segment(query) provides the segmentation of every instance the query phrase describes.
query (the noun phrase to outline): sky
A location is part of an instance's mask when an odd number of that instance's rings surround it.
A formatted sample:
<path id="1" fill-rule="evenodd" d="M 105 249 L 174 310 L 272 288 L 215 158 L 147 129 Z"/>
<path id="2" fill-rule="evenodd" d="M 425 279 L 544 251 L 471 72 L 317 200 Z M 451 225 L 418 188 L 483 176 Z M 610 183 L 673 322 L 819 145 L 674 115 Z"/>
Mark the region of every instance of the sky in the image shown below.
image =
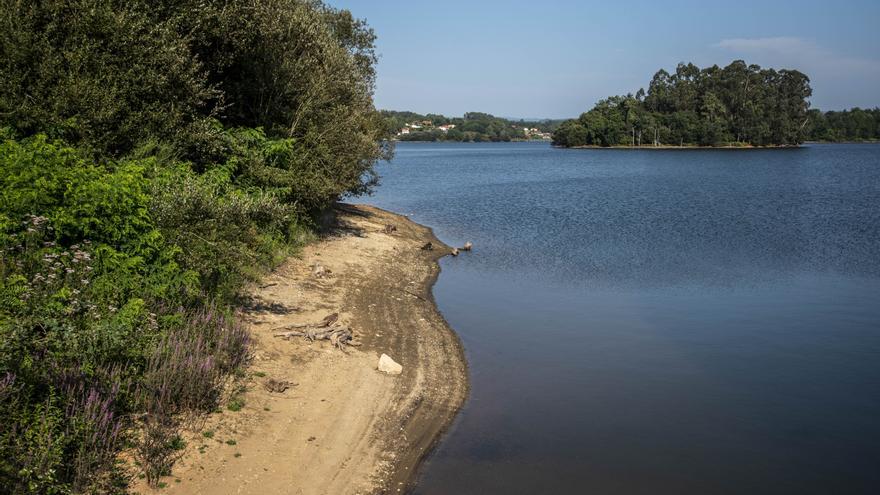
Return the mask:
<path id="1" fill-rule="evenodd" d="M 813 89 L 812 106 L 825 110 L 880 106 L 880 0 L 792 1 L 788 0 L 660 1 L 486 0 L 461 1 L 385 0 L 324 0 L 334 7 L 345 8 L 366 21 L 376 31 L 379 60 L 375 99 L 377 108 L 459 116 L 468 111 L 482 111 L 505 117 L 526 118 L 571 118 L 592 107 L 599 98 L 636 91 L 646 86 L 657 69 L 673 70 L 679 62 L 692 62 L 699 66 L 726 65 L 737 58 L 766 67 L 798 69 L 810 77 Z"/>

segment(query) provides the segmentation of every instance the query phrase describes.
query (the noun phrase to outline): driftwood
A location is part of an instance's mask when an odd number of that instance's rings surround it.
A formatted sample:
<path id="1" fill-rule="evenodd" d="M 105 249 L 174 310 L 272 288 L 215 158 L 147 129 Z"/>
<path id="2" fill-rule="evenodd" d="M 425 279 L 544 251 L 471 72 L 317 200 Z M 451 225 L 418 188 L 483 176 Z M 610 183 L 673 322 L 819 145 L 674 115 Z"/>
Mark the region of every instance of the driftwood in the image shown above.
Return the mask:
<path id="1" fill-rule="evenodd" d="M 384 233 L 389 235 L 397 231 L 397 227 L 391 224 L 386 224 L 383 229 Z"/>
<path id="2" fill-rule="evenodd" d="M 420 248 L 423 250 L 433 250 L 433 244 L 432 242 L 428 242 Z"/>
<path id="3" fill-rule="evenodd" d="M 323 340 L 329 340 L 332 345 L 342 350 L 347 345 L 356 346 L 360 344 L 353 342 L 353 333 L 348 327 L 340 326 L 334 327 L 321 329 L 317 328 L 309 328 L 302 330 L 295 330 L 273 334 L 276 337 L 281 337 L 287 339 L 294 337 L 304 337 L 310 341 Z"/>
<path id="4" fill-rule="evenodd" d="M 298 384 L 287 381 L 277 380 L 273 378 L 269 378 L 268 380 L 264 382 L 264 387 L 267 391 L 277 393 L 283 393 L 289 388 Z"/>
<path id="5" fill-rule="evenodd" d="M 325 328 L 330 326 L 337 322 L 339 318 L 339 313 L 332 313 L 323 318 L 320 322 L 316 323 L 296 324 L 288 325 L 274 328 L 271 330 L 286 330 L 302 328 Z"/>
<path id="6" fill-rule="evenodd" d="M 317 323 L 309 324 L 301 324 L 289 325 L 275 328 L 272 330 L 288 330 L 284 332 L 274 333 L 273 336 L 288 339 L 295 337 L 304 337 L 310 341 L 321 340 L 329 340 L 332 345 L 342 350 L 345 345 L 349 345 L 356 346 L 360 344 L 353 342 L 353 333 L 348 327 L 339 325 L 334 326 L 338 321 L 339 317 L 339 313 L 332 313 Z"/>

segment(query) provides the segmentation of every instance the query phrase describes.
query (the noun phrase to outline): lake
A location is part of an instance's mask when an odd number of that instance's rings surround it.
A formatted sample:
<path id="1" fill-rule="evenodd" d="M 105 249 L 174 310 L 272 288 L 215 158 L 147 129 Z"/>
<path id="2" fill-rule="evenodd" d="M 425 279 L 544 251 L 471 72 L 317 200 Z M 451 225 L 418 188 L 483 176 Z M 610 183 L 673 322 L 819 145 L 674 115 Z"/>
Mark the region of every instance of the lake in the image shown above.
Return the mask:
<path id="1" fill-rule="evenodd" d="M 439 308 L 464 342 L 472 380 L 471 396 L 449 432 L 425 464 L 415 494 L 526 494 L 549 493 L 641 494 L 864 494 L 880 492 L 880 145 L 815 145 L 783 150 L 562 150 L 543 143 L 400 143 L 393 163 L 379 166 L 384 181 L 374 196 L 363 201 L 403 214 L 434 229 L 438 237 L 453 246 L 472 240 L 475 251 L 444 260 L 434 292 Z"/>

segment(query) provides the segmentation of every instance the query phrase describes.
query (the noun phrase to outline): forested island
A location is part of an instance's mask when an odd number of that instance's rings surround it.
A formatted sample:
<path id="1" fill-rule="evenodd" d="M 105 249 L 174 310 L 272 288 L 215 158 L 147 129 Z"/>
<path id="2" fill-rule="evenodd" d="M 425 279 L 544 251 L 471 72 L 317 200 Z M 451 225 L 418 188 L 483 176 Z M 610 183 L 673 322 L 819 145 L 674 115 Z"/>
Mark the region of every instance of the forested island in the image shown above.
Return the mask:
<path id="1" fill-rule="evenodd" d="M 642 88 L 634 95 L 614 96 L 601 100 L 590 110 L 578 118 L 564 121 L 553 134 L 553 144 L 564 147 L 694 147 L 740 147 L 795 146 L 807 141 L 839 142 L 844 141 L 872 141 L 880 139 L 880 109 L 833 111 L 824 112 L 810 108 L 808 99 L 812 93 L 808 77 L 799 71 L 766 69 L 737 60 L 722 69 L 716 65 L 703 69 L 691 64 L 679 64 L 673 74 L 662 69 L 655 74 L 646 91 Z"/>
<path id="2" fill-rule="evenodd" d="M 550 119 L 531 121 L 506 119 L 479 112 L 468 112 L 462 117 L 448 117 L 436 114 L 423 115 L 412 112 L 383 110 L 381 113 L 385 121 L 386 131 L 400 141 L 445 141 L 468 142 L 502 142 L 532 140 L 550 140 L 552 131 L 563 121 Z"/>
<path id="3" fill-rule="evenodd" d="M 766 69 L 739 60 L 723 68 L 713 66 L 701 69 L 693 64 L 679 64 L 673 74 L 661 69 L 655 74 L 646 91 L 641 88 L 635 95 L 615 96 L 599 101 L 594 108 L 575 119 L 564 122 L 553 135 L 554 144 L 566 147 L 589 146 L 791 146 L 800 144 L 805 139 L 811 90 L 808 77 L 799 71 Z"/>

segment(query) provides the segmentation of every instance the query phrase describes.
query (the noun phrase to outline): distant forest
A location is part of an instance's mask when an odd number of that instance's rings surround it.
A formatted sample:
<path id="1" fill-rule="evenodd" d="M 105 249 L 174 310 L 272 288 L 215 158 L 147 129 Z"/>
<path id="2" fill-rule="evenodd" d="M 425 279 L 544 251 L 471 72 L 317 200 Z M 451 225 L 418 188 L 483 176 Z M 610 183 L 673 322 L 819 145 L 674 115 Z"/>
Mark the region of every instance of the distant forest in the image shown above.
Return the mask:
<path id="1" fill-rule="evenodd" d="M 448 117 L 437 114 L 418 114 L 413 112 L 384 110 L 380 113 L 384 119 L 387 132 L 393 135 L 397 135 L 397 139 L 403 141 L 447 141 L 470 142 L 498 142 L 549 139 L 550 135 L 563 120 L 544 120 L 536 121 L 514 120 L 497 117 L 486 113 L 474 112 L 465 113 L 463 117 Z"/>
<path id="2" fill-rule="evenodd" d="M 716 65 L 702 69 L 692 64 L 679 64 L 673 74 L 661 69 L 653 77 L 647 91 L 640 89 L 635 95 L 615 96 L 599 101 L 594 108 L 575 119 L 564 122 L 553 135 L 554 143 L 561 146 L 657 146 L 661 145 L 694 146 L 780 146 L 801 144 L 808 136 L 811 120 L 808 99 L 812 93 L 808 77 L 799 71 L 766 69 L 737 60 L 722 69 Z"/>
<path id="3" fill-rule="evenodd" d="M 868 109 L 854 108 L 850 110 L 823 112 L 817 109 L 809 110 L 808 141 L 831 142 L 851 142 L 874 141 L 880 140 L 880 108 Z"/>

